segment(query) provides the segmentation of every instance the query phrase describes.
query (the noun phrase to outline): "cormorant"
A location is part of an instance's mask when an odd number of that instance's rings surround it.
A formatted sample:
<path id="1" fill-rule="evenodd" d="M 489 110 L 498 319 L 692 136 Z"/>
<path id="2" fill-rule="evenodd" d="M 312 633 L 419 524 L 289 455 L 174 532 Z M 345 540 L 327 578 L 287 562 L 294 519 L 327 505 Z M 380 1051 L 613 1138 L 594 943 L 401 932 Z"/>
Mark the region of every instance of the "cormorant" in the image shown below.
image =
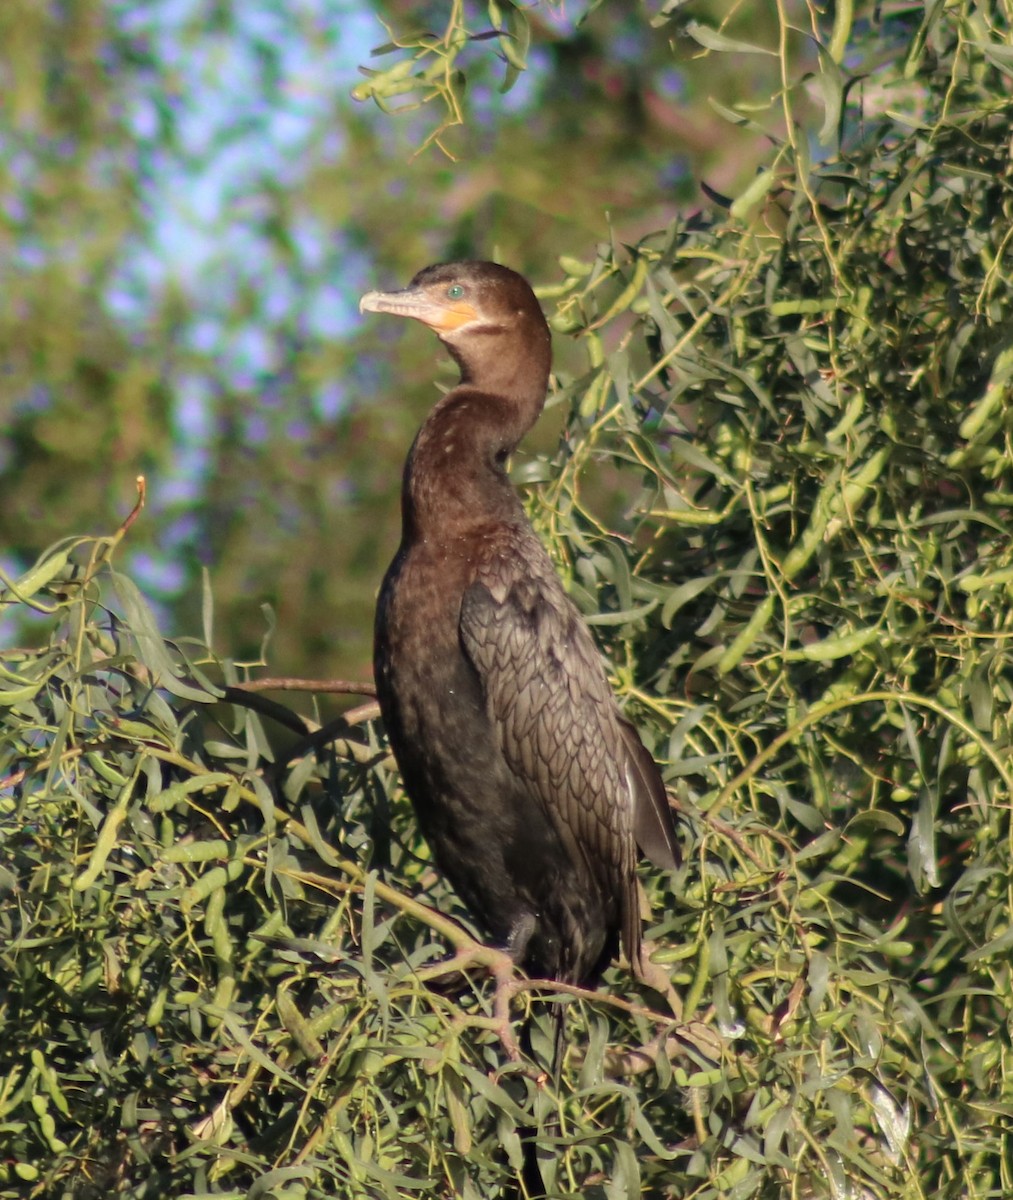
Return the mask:
<path id="1" fill-rule="evenodd" d="M 658 866 L 674 868 L 679 856 L 669 805 L 659 771 L 633 727 L 620 715 L 593 639 L 532 528 L 507 475 L 506 460 L 542 412 L 552 356 L 548 326 L 532 290 L 520 274 L 492 262 L 458 262 L 427 267 L 403 291 L 363 295 L 359 310 L 413 317 L 433 329 L 460 367 L 460 383 L 437 402 L 416 436 L 403 472 L 401 544 L 382 584 L 376 616 L 374 666 L 380 708 L 403 782 L 437 861 L 475 918 L 534 976 L 580 984 L 594 980 L 620 944 L 634 970 L 640 970 L 641 923 L 635 874 L 637 846 Z"/>

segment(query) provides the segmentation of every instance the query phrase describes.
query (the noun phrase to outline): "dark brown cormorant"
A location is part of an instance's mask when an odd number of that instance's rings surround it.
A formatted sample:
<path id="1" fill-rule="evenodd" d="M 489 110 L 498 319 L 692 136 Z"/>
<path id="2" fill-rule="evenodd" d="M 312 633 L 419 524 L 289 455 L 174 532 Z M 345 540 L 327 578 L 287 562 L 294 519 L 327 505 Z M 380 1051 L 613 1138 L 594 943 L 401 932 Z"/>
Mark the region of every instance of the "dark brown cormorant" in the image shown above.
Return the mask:
<path id="1" fill-rule="evenodd" d="M 365 294 L 359 309 L 415 318 L 434 330 L 461 368 L 460 384 L 438 401 L 416 436 L 403 473 L 401 545 L 384 579 L 376 615 L 374 668 L 381 711 L 403 781 L 437 861 L 476 919 L 534 976 L 578 983 L 593 980 L 620 944 L 635 971 L 640 969 L 641 922 L 635 873 L 638 846 L 658 866 L 676 867 L 678 852 L 667 796 L 656 766 L 633 727 L 620 715 L 591 634 L 564 589 L 507 476 L 506 460 L 543 410 L 551 359 L 549 328 L 529 284 L 511 269 L 485 261 L 428 266 L 403 291 Z"/>

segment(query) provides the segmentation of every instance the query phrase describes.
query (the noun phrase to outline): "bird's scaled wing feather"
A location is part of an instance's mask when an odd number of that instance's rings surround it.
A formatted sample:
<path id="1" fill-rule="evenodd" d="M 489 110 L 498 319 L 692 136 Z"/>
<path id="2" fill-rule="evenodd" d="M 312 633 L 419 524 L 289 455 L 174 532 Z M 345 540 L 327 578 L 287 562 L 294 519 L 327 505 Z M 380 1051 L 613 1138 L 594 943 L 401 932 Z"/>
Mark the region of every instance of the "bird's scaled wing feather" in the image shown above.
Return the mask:
<path id="1" fill-rule="evenodd" d="M 645 765 L 633 754 L 594 643 L 555 578 L 536 580 L 522 574 L 505 585 L 474 583 L 464 594 L 460 623 L 462 643 L 478 673 L 505 759 L 543 806 L 576 863 L 583 861 L 594 878 L 603 877 L 622 905 L 622 941 L 631 963 L 639 953 L 640 929 L 635 884 L 634 806 Z"/>

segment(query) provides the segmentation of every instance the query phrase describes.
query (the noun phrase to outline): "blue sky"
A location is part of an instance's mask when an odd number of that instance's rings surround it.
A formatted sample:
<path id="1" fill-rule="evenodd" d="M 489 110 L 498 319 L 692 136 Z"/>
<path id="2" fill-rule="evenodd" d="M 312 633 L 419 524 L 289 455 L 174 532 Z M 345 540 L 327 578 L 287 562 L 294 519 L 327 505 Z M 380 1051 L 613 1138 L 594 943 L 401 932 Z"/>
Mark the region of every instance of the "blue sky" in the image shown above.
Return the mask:
<path id="1" fill-rule="evenodd" d="M 154 5 L 118 4 L 118 22 L 126 33 L 151 41 L 158 60 L 168 68 L 169 95 L 161 79 L 157 91 L 135 94 L 130 120 L 141 139 L 156 135 L 159 104 L 170 104 L 175 116 L 179 152 L 172 158 L 155 159 L 155 169 L 145 183 L 145 200 L 153 220 L 154 240 L 149 252 L 134 260 L 119 297 L 120 311 L 127 317 L 146 284 L 162 285 L 172 276 L 188 289 L 210 287 L 207 310 L 214 311 L 216 286 L 230 288 L 258 248 L 249 241 L 250 195 L 254 181 L 267 175 L 284 185 L 296 182 L 310 156 L 327 150 L 312 143 L 337 94 L 346 94 L 360 77 L 356 68 L 387 35 L 371 8 L 342 0 L 263 0 L 234 6 L 234 27 L 215 32 L 207 26 L 207 0 L 164 0 Z M 342 332 L 347 316 L 326 305 L 316 315 L 321 334 Z M 313 230 L 299 231 L 300 249 L 313 255 Z M 278 72 L 269 104 L 264 96 L 267 72 Z M 267 67 L 257 50 L 269 51 L 273 60 Z M 278 293 L 274 303 L 284 305 L 288 298 Z"/>
<path id="2" fill-rule="evenodd" d="M 340 124 L 331 121 L 332 146 L 319 142 L 337 96 L 349 94 L 371 49 L 386 40 L 386 32 L 370 7 L 341 0 L 259 0 L 234 6 L 229 26 L 218 32 L 209 24 L 207 0 L 163 0 L 155 4 L 114 4 L 117 25 L 126 35 L 150 46 L 164 73 L 135 92 L 128 118 L 139 139 L 156 143 L 163 105 L 171 108 L 177 141 L 175 154 L 154 153 L 143 181 L 143 201 L 151 223 L 151 238 L 130 255 L 108 299 L 112 310 L 141 336 L 153 301 L 170 283 L 186 293 L 202 316 L 186 333 L 189 348 L 214 353 L 218 366 L 240 387 L 253 387 L 276 369 L 274 345 L 257 323 L 226 321 L 237 289 L 245 283 L 259 290 L 267 319 L 280 319 L 295 304 L 310 335 L 341 337 L 357 319 L 358 273 L 343 259 L 340 276 L 311 269 L 338 253 L 338 236 L 302 220 L 290 230 L 309 275 L 334 279 L 309 297 L 282 271 L 270 271 L 272 251 L 262 240 L 257 211 L 263 178 L 293 186 L 310 162 L 340 150 Z M 151 481 L 149 502 L 155 512 L 190 508 L 205 484 L 215 417 L 209 381 L 197 374 L 174 374 L 174 450 L 172 470 Z M 192 536 L 193 519 L 184 514 L 169 526 L 158 556 L 142 555 L 132 565 L 145 584 L 158 593 L 172 593 L 184 580 L 178 548 Z M 340 388 L 320 393 L 321 415 L 333 418 L 341 404 Z"/>

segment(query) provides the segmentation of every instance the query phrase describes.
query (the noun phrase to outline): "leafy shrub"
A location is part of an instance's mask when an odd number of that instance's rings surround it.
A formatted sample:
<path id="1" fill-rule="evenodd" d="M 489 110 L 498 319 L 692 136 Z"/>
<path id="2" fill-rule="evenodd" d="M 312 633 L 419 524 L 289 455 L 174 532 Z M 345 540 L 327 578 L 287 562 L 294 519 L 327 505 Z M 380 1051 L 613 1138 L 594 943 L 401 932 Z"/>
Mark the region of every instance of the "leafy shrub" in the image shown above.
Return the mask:
<path id="1" fill-rule="evenodd" d="M 569 1050 L 558 1095 L 542 1071 L 560 990 L 515 985 L 513 1015 L 530 1026 L 529 1051 L 511 1060 L 483 950 L 429 862 L 367 706 L 329 730 L 238 687 L 262 669 L 216 658 L 209 599 L 203 638 L 165 642 L 136 586 L 112 568 L 117 536 L 62 543 L 1 595 L 6 617 L 21 613 L 24 645 L 2 658 L 0 764 L 0 1195 L 489 1197 L 516 1193 L 525 1140 L 538 1142 L 550 1195 L 994 1197 L 1009 1194 L 1013 752 L 1010 269 L 1013 220 L 1008 47 L 983 8 L 932 8 L 907 36 L 885 80 L 898 88 L 894 115 L 857 117 L 858 68 L 820 57 L 826 121 L 844 130 L 841 154 L 814 164 L 794 123 L 754 187 L 722 220 L 681 219 L 630 248 L 605 243 L 592 261 L 564 263 L 554 323 L 581 338 L 587 372 L 558 382 L 567 425 L 555 462 L 523 465 L 534 519 L 604 641 L 621 698 L 652 744 L 682 815 L 688 862 L 674 877 L 647 876 L 655 960 L 672 982 L 668 995 L 638 988 L 616 967 L 600 995 L 568 997 Z M 440 961 L 451 950 L 464 975 L 448 982 Z M 898 117 L 910 78 L 920 83 L 905 120 Z"/>

